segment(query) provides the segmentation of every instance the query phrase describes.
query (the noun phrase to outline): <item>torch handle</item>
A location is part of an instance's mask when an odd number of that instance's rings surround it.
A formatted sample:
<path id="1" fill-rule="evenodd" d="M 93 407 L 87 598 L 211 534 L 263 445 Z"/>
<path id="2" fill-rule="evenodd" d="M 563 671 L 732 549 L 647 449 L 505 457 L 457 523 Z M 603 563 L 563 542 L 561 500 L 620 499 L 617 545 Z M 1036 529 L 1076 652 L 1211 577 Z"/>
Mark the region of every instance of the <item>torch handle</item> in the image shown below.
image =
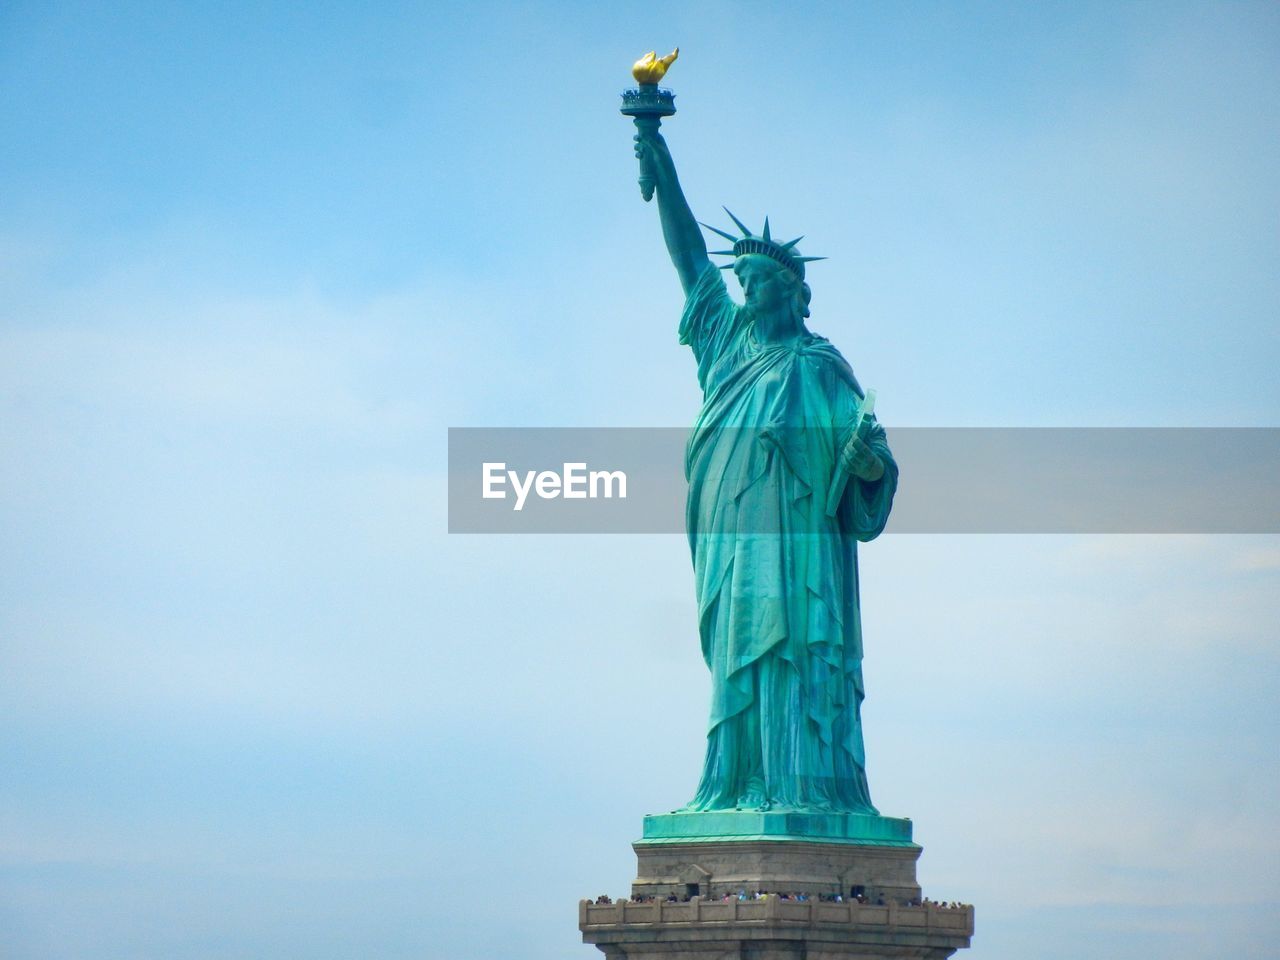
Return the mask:
<path id="1" fill-rule="evenodd" d="M 654 193 L 656 181 L 651 159 L 646 151 L 642 151 L 639 160 L 639 167 L 640 171 L 638 180 L 642 197 L 645 202 L 651 201 Z M 657 116 L 634 116 L 634 122 L 637 129 L 641 134 L 650 133 L 656 133 L 661 124 L 661 118 Z"/>

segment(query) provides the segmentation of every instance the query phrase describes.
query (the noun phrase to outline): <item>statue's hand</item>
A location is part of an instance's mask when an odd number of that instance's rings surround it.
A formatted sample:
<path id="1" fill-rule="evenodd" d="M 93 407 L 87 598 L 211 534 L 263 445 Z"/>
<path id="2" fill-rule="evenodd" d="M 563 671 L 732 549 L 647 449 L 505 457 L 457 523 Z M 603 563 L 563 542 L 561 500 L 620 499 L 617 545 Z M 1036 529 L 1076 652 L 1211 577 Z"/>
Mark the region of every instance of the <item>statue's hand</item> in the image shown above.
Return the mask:
<path id="1" fill-rule="evenodd" d="M 855 434 L 846 443 L 840 455 L 840 465 L 846 472 L 863 480 L 873 482 L 880 479 L 885 469 L 883 461 L 860 436 Z"/>
<path id="2" fill-rule="evenodd" d="M 638 159 L 649 159 L 654 174 L 660 181 L 671 177 L 674 173 L 674 164 L 669 150 L 662 135 L 655 128 L 651 130 L 644 129 L 634 135 L 635 155 Z"/>

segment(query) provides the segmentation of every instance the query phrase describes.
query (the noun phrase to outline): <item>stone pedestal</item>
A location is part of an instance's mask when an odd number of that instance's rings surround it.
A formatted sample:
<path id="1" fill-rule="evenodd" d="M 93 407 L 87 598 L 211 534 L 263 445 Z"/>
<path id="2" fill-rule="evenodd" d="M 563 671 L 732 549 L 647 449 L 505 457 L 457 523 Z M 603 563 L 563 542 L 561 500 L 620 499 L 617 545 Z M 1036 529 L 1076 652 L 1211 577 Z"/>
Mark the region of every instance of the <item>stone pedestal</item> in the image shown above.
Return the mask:
<path id="1" fill-rule="evenodd" d="M 645 818 L 645 836 L 633 845 L 639 865 L 630 900 L 604 905 L 580 902 L 579 925 L 585 942 L 596 945 L 611 960 L 675 960 L 685 957 L 708 960 L 871 960 L 875 958 L 924 958 L 942 960 L 971 942 L 974 908 L 923 904 L 915 868 L 922 849 L 911 840 L 911 821 L 871 816 L 768 813 L 729 811 L 710 814 L 670 814 Z"/>
<path id="2" fill-rule="evenodd" d="M 920 846 L 886 846 L 794 841 L 737 840 L 654 844 L 634 843 L 638 864 L 637 876 L 632 885 L 632 898 L 653 897 L 664 899 L 670 895 L 718 899 L 726 895 L 754 894 L 758 891 L 807 893 L 816 901 L 820 895 L 849 897 L 860 894 L 873 904 L 880 900 L 902 903 L 921 900 L 921 889 L 916 880 L 916 863 L 921 853 Z"/>
<path id="3" fill-rule="evenodd" d="M 701 960 L 871 960 L 875 958 L 913 958 L 943 960 L 969 944 L 973 931 L 973 908 L 945 908 L 934 905 L 907 907 L 889 901 L 885 905 L 782 900 L 773 896 L 762 900 L 692 900 L 688 902 L 622 902 L 599 907 L 584 901 L 579 906 L 579 923 L 585 942 L 594 944 L 611 960 L 675 960 L 692 957 Z"/>

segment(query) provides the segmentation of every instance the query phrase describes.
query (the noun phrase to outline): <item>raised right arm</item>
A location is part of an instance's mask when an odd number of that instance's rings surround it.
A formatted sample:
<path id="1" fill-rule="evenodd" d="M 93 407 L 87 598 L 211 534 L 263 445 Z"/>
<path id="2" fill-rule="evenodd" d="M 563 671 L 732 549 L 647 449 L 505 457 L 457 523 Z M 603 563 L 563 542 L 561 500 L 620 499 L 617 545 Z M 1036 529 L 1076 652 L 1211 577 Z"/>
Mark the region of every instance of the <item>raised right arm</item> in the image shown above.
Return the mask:
<path id="1" fill-rule="evenodd" d="M 635 135 L 637 156 L 645 155 L 649 158 L 654 176 L 661 225 L 669 254 L 680 278 L 684 291 L 687 295 L 710 262 L 703 236 L 683 194 L 669 150 L 664 139 L 656 128 Z"/>

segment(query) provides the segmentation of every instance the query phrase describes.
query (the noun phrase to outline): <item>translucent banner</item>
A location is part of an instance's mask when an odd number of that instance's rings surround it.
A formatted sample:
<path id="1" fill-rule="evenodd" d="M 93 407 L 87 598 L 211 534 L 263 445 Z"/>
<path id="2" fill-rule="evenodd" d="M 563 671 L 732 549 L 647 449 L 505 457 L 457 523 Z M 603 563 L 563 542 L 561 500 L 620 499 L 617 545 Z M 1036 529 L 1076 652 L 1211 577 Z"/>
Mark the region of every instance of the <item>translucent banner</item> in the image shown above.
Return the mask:
<path id="1" fill-rule="evenodd" d="M 887 431 L 887 443 L 899 472 L 887 533 L 1280 533 L 1280 428 L 898 428 Z M 839 452 L 845 439 L 820 430 L 722 429 L 699 434 L 677 428 L 453 428 L 449 430 L 448 520 L 450 533 L 687 533 L 691 516 L 699 534 L 839 533 L 841 525 L 820 520 L 829 497 L 855 497 L 863 481 L 853 477 L 831 494 L 840 479 Z M 690 512 L 686 465 L 691 464 L 700 485 Z M 710 510 L 706 490 L 713 486 L 718 505 Z M 720 510 L 719 500 L 736 508 Z"/>

